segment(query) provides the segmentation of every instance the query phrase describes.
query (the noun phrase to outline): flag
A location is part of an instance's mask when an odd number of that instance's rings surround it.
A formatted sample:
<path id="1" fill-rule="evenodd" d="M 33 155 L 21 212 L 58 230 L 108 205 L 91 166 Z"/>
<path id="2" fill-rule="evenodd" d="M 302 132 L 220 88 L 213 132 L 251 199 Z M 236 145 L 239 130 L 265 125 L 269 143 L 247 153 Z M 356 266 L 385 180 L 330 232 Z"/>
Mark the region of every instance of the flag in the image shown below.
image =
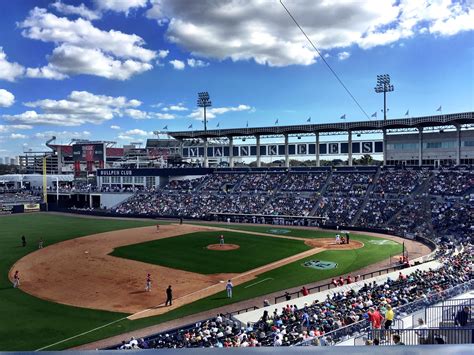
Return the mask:
<path id="1" fill-rule="evenodd" d="M 311 118 L 310 116 L 307 120 L 307 122 L 311 122 Z"/>
<path id="2" fill-rule="evenodd" d="M 163 127 L 163 130 L 168 130 L 168 126 L 167 125 Z"/>
<path id="3" fill-rule="evenodd" d="M 194 128 L 193 127 L 193 125 L 191 123 L 188 127 L 188 129 Z"/>
<path id="4" fill-rule="evenodd" d="M 220 126 L 220 122 L 218 122 L 216 126 L 216 128 L 219 128 Z"/>
<path id="5" fill-rule="evenodd" d="M 248 127 L 248 122 L 247 120 L 246 127 L 247 129 Z"/>
<path id="6" fill-rule="evenodd" d="M 405 114 L 405 116 L 409 116 L 409 110 L 407 110 Z"/>
<path id="7" fill-rule="evenodd" d="M 370 116 L 373 117 L 377 118 L 377 111 L 375 112 Z"/>
<path id="8" fill-rule="evenodd" d="M 346 114 L 344 114 L 339 118 L 342 119 L 346 119 Z"/>
<path id="9" fill-rule="evenodd" d="M 279 119 L 276 119 L 275 124 L 275 125 L 279 123 Z"/>
<path id="10" fill-rule="evenodd" d="M 441 104 L 437 110 L 435 111 L 440 112 L 442 111 L 442 107 Z"/>

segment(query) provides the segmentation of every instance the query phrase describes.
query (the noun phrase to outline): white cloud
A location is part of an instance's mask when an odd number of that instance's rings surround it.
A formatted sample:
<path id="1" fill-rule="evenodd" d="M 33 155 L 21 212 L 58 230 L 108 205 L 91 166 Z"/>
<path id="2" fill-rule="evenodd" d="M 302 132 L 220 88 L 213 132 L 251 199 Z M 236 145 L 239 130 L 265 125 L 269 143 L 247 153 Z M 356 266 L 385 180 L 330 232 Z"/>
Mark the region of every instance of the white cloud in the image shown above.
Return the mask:
<path id="1" fill-rule="evenodd" d="M 175 115 L 168 113 L 154 113 L 154 117 L 158 119 L 168 120 L 175 119 L 176 117 Z"/>
<path id="2" fill-rule="evenodd" d="M 189 66 L 193 68 L 198 67 L 205 67 L 209 66 L 209 63 L 198 59 L 190 58 L 186 60 L 188 65 Z"/>
<path id="3" fill-rule="evenodd" d="M 171 105 L 167 107 L 164 107 L 162 110 L 166 112 L 167 111 L 188 111 L 189 109 L 182 104 L 184 103 L 179 103 L 176 105 Z"/>
<path id="4" fill-rule="evenodd" d="M 65 140 L 75 138 L 83 138 L 91 136 L 91 132 L 87 131 L 53 131 L 49 130 L 51 131 L 45 131 L 37 133 L 34 136 L 35 138 L 43 140 L 45 139 L 49 139 L 53 136 L 57 137 L 58 139 Z"/>
<path id="5" fill-rule="evenodd" d="M 78 6 L 69 5 L 62 2 L 59 0 L 50 5 L 58 12 L 62 13 L 66 15 L 77 15 L 84 18 L 88 20 L 96 20 L 101 18 L 101 13 L 97 11 L 92 10 L 88 8 L 82 3 Z"/>
<path id="6" fill-rule="evenodd" d="M 16 130 L 28 130 L 33 128 L 33 126 L 29 125 L 1 125 L 0 123 L 0 133 L 5 133 L 10 132 Z"/>
<path id="7" fill-rule="evenodd" d="M 125 132 L 123 134 L 127 136 L 145 136 L 143 137 L 149 136 L 153 136 L 153 132 L 150 131 L 150 132 L 139 129 L 133 129 Z"/>
<path id="8" fill-rule="evenodd" d="M 28 136 L 23 134 L 11 133 L 9 137 L 11 139 L 24 139 L 28 138 Z"/>
<path id="9" fill-rule="evenodd" d="M 90 21 L 80 18 L 73 21 L 63 17 L 59 17 L 40 8 L 33 8 L 26 19 L 17 25 L 23 29 L 22 35 L 27 38 L 39 40 L 45 42 L 53 42 L 56 46 L 48 58 L 49 64 L 41 68 L 28 68 L 27 76 L 36 78 L 63 79 L 70 75 L 86 74 L 99 76 L 111 79 L 125 80 L 136 74 L 152 69 L 151 61 L 156 57 L 156 52 L 143 47 L 145 43 L 142 38 L 134 34 L 127 34 L 114 30 L 105 31 L 94 27 Z"/>
<path id="10" fill-rule="evenodd" d="M 337 55 L 338 59 L 341 61 L 345 60 L 349 58 L 351 54 L 349 52 L 345 51 L 341 52 L 340 51 Z"/>
<path id="11" fill-rule="evenodd" d="M 128 116 L 136 120 L 140 120 L 149 119 L 150 117 L 149 113 L 147 112 L 135 109 L 128 109 L 123 113 Z"/>
<path id="12" fill-rule="evenodd" d="M 141 102 L 137 100 L 129 100 L 124 96 L 115 97 L 93 94 L 86 91 L 73 91 L 66 99 L 58 100 L 47 99 L 24 103 L 24 105 L 31 108 L 39 109 L 43 112 L 39 113 L 33 110 L 14 115 L 3 115 L 2 117 L 8 121 L 19 122 L 36 125 L 37 124 L 67 126 L 76 126 L 87 123 L 99 124 L 117 117 L 123 116 L 125 110 L 140 106 Z"/>
<path id="13" fill-rule="evenodd" d="M 257 63 L 273 66 L 302 65 L 310 65 L 316 61 L 317 55 L 292 21 L 278 1 L 252 1 L 230 0 L 225 1 L 203 0 L 199 1 L 179 0 L 153 0 L 151 9 L 147 11 L 146 17 L 157 19 L 160 24 L 169 23 L 165 34 L 170 41 L 183 47 L 193 54 L 206 58 L 229 59 L 234 61 L 253 60 Z M 365 49 L 381 45 L 389 45 L 401 39 L 413 37 L 423 28 L 428 28 L 431 34 L 446 36 L 474 29 L 474 4 L 472 0 L 465 1 L 443 0 L 338 0 L 326 1 L 300 0 L 296 1 L 285 1 L 286 5 L 312 40 L 323 51 L 346 48 L 355 45 Z"/>
<path id="14" fill-rule="evenodd" d="M 217 107 L 211 108 L 206 111 L 207 112 L 206 116 L 208 119 L 212 119 L 219 115 L 221 115 L 230 112 L 234 112 L 247 111 L 252 112 L 253 108 L 250 106 L 242 104 L 234 107 Z M 187 116 L 190 118 L 201 120 L 203 119 L 203 110 L 201 109 L 195 109 L 195 110 Z"/>
<path id="15" fill-rule="evenodd" d="M 0 89 L 0 107 L 9 107 L 13 105 L 15 101 L 15 96 L 11 93 L 8 91 L 4 89 Z"/>
<path id="16" fill-rule="evenodd" d="M 122 128 L 119 126 L 115 125 L 111 125 L 110 128 L 115 130 L 119 130 Z"/>
<path id="17" fill-rule="evenodd" d="M 183 61 L 177 60 L 175 59 L 168 62 L 175 68 L 173 69 L 179 70 L 183 70 L 185 67 L 185 63 Z"/>
<path id="18" fill-rule="evenodd" d="M 94 0 L 94 2 L 99 9 L 105 11 L 124 12 L 122 13 L 129 14 L 130 10 L 147 6 L 148 0 Z"/>
<path id="19" fill-rule="evenodd" d="M 169 50 L 159 50 L 158 53 L 158 57 L 163 59 L 167 57 L 169 53 Z"/>
<path id="20" fill-rule="evenodd" d="M 13 62 L 9 62 L 5 53 L 2 46 L 0 49 L 0 80 L 4 80 L 12 82 L 16 80 L 16 78 L 20 77 L 24 74 L 25 68 L 21 65 L 17 63 Z"/>

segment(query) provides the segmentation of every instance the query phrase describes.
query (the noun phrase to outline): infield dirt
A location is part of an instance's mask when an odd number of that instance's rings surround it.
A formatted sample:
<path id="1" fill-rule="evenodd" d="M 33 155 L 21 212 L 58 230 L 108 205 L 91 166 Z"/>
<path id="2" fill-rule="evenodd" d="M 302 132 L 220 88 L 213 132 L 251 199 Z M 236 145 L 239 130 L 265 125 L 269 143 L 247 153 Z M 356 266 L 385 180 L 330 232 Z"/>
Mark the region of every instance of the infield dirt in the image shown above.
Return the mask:
<path id="1" fill-rule="evenodd" d="M 133 314 L 128 318 L 133 319 L 161 314 L 173 309 L 224 290 L 225 280 L 232 279 L 234 286 L 254 279 L 257 275 L 328 249 L 346 249 L 363 247 L 362 243 L 353 240 L 350 245 L 335 245 L 333 239 L 319 239 L 315 240 L 285 236 L 280 236 L 246 231 L 242 233 L 267 235 L 277 238 L 300 239 L 313 248 L 306 251 L 240 274 L 220 274 L 204 275 L 107 255 L 118 247 L 202 231 L 227 231 L 225 228 L 203 226 L 170 224 L 161 226 L 158 233 L 155 227 L 144 227 L 97 234 L 66 241 L 52 245 L 27 255 L 18 261 L 10 271 L 10 279 L 15 270 L 20 270 L 22 290 L 37 297 L 55 302 L 81 307 Z M 165 308 L 164 303 L 166 298 L 165 291 L 168 285 L 172 285 L 174 297 L 173 306 Z M 145 280 L 147 272 L 152 275 L 152 292 L 145 292 Z"/>

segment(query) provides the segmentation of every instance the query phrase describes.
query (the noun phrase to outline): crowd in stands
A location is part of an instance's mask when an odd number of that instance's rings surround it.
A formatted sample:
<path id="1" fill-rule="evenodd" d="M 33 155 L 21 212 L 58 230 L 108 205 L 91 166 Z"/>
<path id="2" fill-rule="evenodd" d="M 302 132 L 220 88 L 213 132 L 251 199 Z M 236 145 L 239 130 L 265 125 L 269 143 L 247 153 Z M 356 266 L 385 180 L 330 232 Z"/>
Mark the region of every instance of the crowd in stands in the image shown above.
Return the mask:
<path id="1" fill-rule="evenodd" d="M 276 173 L 256 173 L 254 174 L 246 174 L 243 178 L 238 188 L 239 191 L 253 191 L 257 192 L 261 191 L 269 193 L 279 186 L 286 177 L 286 174 Z"/>
<path id="2" fill-rule="evenodd" d="M 325 219 L 324 225 L 356 226 L 366 228 L 385 229 L 402 236 L 424 236 L 430 238 L 445 232 L 458 235 L 470 230 L 473 224 L 474 184 L 472 172 L 454 169 L 444 171 L 392 169 L 384 170 L 378 174 L 357 171 L 349 172 L 335 172 L 330 176 L 328 172 L 275 172 L 215 173 L 193 180 L 170 181 L 167 185 L 156 190 L 138 191 L 135 196 L 124 202 L 113 211 L 117 213 L 189 217 L 198 218 L 213 218 L 218 214 L 234 214 L 315 217 L 321 217 Z M 239 216 L 237 220 L 252 223 L 252 217 Z M 462 222 L 457 224 L 450 222 L 453 218 Z M 302 224 L 308 224 L 314 222 L 309 220 Z M 301 220 L 295 220 L 294 223 L 300 224 Z"/>
<path id="3" fill-rule="evenodd" d="M 28 203 L 38 203 L 42 201 L 42 197 L 40 194 L 36 194 L 34 191 L 28 190 L 17 190 L 14 192 L 7 190 L 10 192 L 4 191 L 0 192 L 0 204 L 5 204 Z"/>
<path id="4" fill-rule="evenodd" d="M 471 242 L 474 242 L 474 204 L 465 204 L 454 201 L 446 201 L 440 202 L 432 201 L 431 206 L 431 221 L 434 231 L 438 237 L 443 236 L 449 236 L 458 241 L 461 237 L 470 238 Z"/>
<path id="5" fill-rule="evenodd" d="M 335 173 L 333 174 L 331 182 L 327 188 L 327 192 L 333 195 L 339 196 L 343 196 L 360 197 L 364 196 L 367 190 L 368 186 L 372 181 L 374 175 L 367 173 L 362 173 L 356 172 L 352 173 L 344 172 L 339 173 Z"/>
<path id="6" fill-rule="evenodd" d="M 309 216 L 313 209 L 317 200 L 317 196 L 313 194 L 306 194 L 298 192 L 294 192 L 290 193 L 281 193 L 274 197 L 271 201 L 265 208 L 262 212 L 262 214 L 269 215 L 302 216 Z"/>
<path id="7" fill-rule="evenodd" d="M 402 169 L 398 170 L 392 169 L 386 169 L 381 172 L 374 189 L 374 193 L 383 194 L 381 195 L 389 194 L 404 195 L 409 194 L 416 190 L 429 176 L 429 171 L 423 170 L 408 170 Z"/>
<path id="8" fill-rule="evenodd" d="M 447 196 L 454 195 L 458 196 L 462 195 L 466 193 L 470 190 L 472 191 L 474 186 L 474 171 L 464 171 L 450 170 L 448 171 L 443 171 L 435 175 L 430 185 L 429 192 L 430 194 L 435 195 Z"/>
<path id="9" fill-rule="evenodd" d="M 281 191 L 319 191 L 323 186 L 327 180 L 329 174 L 326 172 L 322 173 L 293 173 L 289 174 L 284 182 L 281 187 Z"/>
<path id="10" fill-rule="evenodd" d="M 384 226 L 402 207 L 405 201 L 401 199 L 380 199 L 370 198 L 363 207 L 357 223 L 371 228 L 380 228 Z"/>
<path id="11" fill-rule="evenodd" d="M 316 214 L 325 218 L 326 221 L 333 225 L 351 225 L 351 223 L 363 201 L 364 200 L 353 197 L 323 197 L 320 201 Z"/>
<path id="12" fill-rule="evenodd" d="M 402 306 L 405 312 L 415 311 L 417 306 L 430 304 L 439 300 L 443 293 L 472 279 L 470 264 L 474 248 L 472 244 L 464 242 L 462 252 L 448 247 L 441 250 L 440 259 L 442 265 L 439 269 L 417 270 L 408 274 L 400 273 L 396 279 L 387 278 L 384 282 L 364 284 L 362 288 L 336 289 L 322 302 L 315 301 L 300 308 L 288 302 L 285 306 L 272 312 L 264 311 L 259 321 L 241 327 L 221 315 L 195 325 L 164 334 L 155 335 L 138 341 L 133 338 L 128 342 L 123 342 L 118 349 L 171 348 L 183 348 L 289 346 L 308 341 L 313 345 L 331 345 L 340 340 L 337 330 L 350 325 L 353 332 L 367 329 L 370 322 L 374 328 L 381 327 L 385 317 L 391 320 Z"/>
<path id="13" fill-rule="evenodd" d="M 239 173 L 218 173 L 212 174 L 212 178 L 208 177 L 204 183 L 203 187 L 200 189 L 203 191 L 222 191 L 228 188 L 232 188 L 246 175 Z"/>

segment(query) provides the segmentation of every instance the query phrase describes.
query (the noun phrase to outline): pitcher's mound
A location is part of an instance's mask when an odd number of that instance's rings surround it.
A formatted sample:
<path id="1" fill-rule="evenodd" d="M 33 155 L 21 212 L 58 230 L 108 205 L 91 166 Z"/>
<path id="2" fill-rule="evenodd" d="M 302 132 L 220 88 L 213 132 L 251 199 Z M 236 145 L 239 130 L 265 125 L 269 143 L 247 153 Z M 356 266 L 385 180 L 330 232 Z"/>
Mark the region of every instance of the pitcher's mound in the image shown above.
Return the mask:
<path id="1" fill-rule="evenodd" d="M 337 250 L 345 250 L 362 248 L 365 245 L 361 242 L 356 240 L 350 240 L 350 244 L 336 244 L 334 239 L 332 238 L 319 238 L 317 239 L 313 239 L 307 240 L 306 239 L 305 244 L 311 247 L 322 247 L 326 249 Z"/>
<path id="2" fill-rule="evenodd" d="M 240 246 L 235 244 L 222 244 L 224 245 L 216 244 L 212 244 L 207 246 L 207 249 L 212 250 L 216 250 L 225 251 L 234 250 L 240 248 Z"/>

